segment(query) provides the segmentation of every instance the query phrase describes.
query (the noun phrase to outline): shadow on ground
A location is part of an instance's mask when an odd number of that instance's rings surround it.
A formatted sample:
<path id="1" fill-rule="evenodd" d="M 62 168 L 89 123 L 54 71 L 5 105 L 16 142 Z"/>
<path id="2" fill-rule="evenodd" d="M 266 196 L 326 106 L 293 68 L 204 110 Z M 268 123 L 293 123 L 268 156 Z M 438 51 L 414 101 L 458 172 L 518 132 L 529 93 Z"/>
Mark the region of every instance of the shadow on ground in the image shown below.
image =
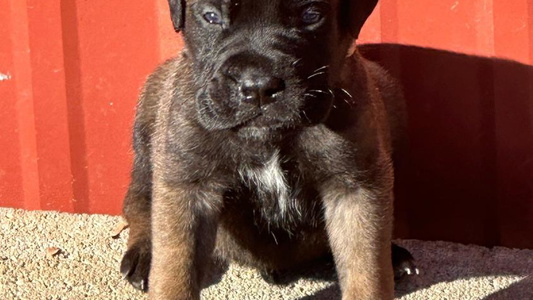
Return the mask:
<path id="1" fill-rule="evenodd" d="M 396 242 L 401 246 L 411 251 L 421 272 L 419 276 L 406 276 L 396 284 L 396 297 L 400 299 L 455 299 L 463 295 L 467 299 L 501 300 L 516 299 L 533 299 L 533 250 L 513 250 L 497 247 L 491 249 L 479 246 L 455 244 L 444 242 L 425 242 L 424 247 L 420 247 L 420 241 L 403 240 Z M 299 298 L 299 300 L 341 300 L 340 291 L 336 279 L 333 263 L 322 263 L 297 272 L 287 274 L 284 278 L 284 285 L 289 288 L 292 282 L 302 279 L 324 281 L 330 282 L 330 285 L 312 295 Z M 215 284 L 219 282 L 228 268 L 219 266 L 213 274 L 209 284 Z M 442 298 L 434 298 L 438 295 Z"/>

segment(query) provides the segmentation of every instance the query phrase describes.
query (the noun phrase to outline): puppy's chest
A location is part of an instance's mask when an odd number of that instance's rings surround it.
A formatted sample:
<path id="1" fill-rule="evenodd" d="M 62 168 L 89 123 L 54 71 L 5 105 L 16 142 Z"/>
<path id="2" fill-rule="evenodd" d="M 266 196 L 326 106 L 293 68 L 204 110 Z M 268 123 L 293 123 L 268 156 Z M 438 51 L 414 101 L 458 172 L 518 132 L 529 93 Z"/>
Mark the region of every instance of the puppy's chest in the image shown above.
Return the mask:
<path id="1" fill-rule="evenodd" d="M 294 196 L 293 192 L 298 190 L 294 182 L 289 183 L 289 178 L 292 178 L 296 174 L 292 174 L 294 170 L 283 169 L 280 160 L 279 154 L 275 153 L 271 158 L 261 165 L 242 165 L 239 171 L 239 174 L 245 186 L 251 190 L 256 192 L 261 198 L 268 197 L 278 198 L 281 203 L 284 203 Z"/>
<path id="2" fill-rule="evenodd" d="M 282 157 L 278 152 L 274 152 L 270 157 L 260 164 L 242 164 L 239 170 L 239 173 L 243 187 L 246 192 L 242 194 L 261 212 L 261 216 L 269 222 L 279 223 L 281 224 L 289 222 L 293 223 L 299 220 L 305 219 L 315 205 L 317 194 L 310 183 L 307 182 L 301 167 L 297 161 Z"/>

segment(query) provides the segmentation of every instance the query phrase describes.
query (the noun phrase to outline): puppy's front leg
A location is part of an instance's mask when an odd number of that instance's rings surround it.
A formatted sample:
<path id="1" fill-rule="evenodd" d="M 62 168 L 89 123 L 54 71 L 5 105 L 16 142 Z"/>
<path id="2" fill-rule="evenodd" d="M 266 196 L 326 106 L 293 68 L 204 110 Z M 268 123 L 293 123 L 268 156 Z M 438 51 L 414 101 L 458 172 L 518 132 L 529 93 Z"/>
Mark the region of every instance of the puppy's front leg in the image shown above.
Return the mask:
<path id="1" fill-rule="evenodd" d="M 324 195 L 327 229 L 339 279 L 343 300 L 354 299 L 394 299 L 394 288 L 390 249 L 392 209 L 392 195 L 389 191 L 380 195 L 363 188 L 350 189 L 344 188 L 330 188 Z"/>
<path id="2" fill-rule="evenodd" d="M 219 196 L 196 186 L 187 186 L 167 183 L 155 180 L 153 199 L 152 229 L 153 246 L 149 293 L 150 299 L 161 300 L 165 299 L 180 300 L 199 299 L 202 281 L 214 247 L 219 209 L 218 205 Z"/>

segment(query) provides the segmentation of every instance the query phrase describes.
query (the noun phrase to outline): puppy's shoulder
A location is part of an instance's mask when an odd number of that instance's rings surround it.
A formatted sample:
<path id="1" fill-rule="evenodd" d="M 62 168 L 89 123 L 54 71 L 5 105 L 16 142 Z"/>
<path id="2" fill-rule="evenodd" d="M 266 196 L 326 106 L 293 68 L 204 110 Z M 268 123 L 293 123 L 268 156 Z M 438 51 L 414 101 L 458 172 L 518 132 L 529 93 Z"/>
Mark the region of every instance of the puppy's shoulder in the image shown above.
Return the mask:
<path id="1" fill-rule="evenodd" d="M 392 97 L 400 95 L 402 93 L 400 85 L 396 78 L 389 74 L 389 72 L 378 63 L 365 58 L 361 57 L 361 61 L 367 71 L 367 73 L 375 83 L 383 95 L 384 93 L 387 98 L 387 96 Z"/>
<path id="2" fill-rule="evenodd" d="M 179 56 L 169 59 L 157 67 L 147 78 L 142 89 L 136 109 L 136 114 L 134 128 L 134 143 L 149 144 L 152 135 L 155 129 L 155 125 L 158 113 L 163 103 L 169 103 L 175 98 L 179 100 L 185 97 L 175 97 L 176 94 L 183 94 L 182 88 L 191 85 L 184 82 L 188 80 L 190 69 L 189 64 L 182 53 Z"/>
<path id="3" fill-rule="evenodd" d="M 379 91 L 380 97 L 382 99 L 386 113 L 391 136 L 392 145 L 394 149 L 402 148 L 403 142 L 406 137 L 406 127 L 407 119 L 406 104 L 402 87 L 398 79 L 393 76 L 383 67 L 378 63 L 362 57 L 362 61 L 369 75 Z"/>
<path id="4" fill-rule="evenodd" d="M 142 89 L 139 100 L 137 104 L 137 116 L 145 119 L 154 120 L 156 112 L 163 102 L 172 101 L 174 98 L 179 100 L 185 97 L 175 97 L 188 92 L 181 89 L 190 86 L 191 69 L 188 60 L 183 53 L 179 56 L 169 59 L 157 67 L 148 77 Z"/>
<path id="5" fill-rule="evenodd" d="M 188 80 L 190 73 L 190 69 L 188 61 L 185 56 L 182 54 L 179 56 L 169 59 L 157 67 L 148 77 L 144 85 L 141 95 L 140 101 L 148 101 L 170 96 L 173 93 Z"/>

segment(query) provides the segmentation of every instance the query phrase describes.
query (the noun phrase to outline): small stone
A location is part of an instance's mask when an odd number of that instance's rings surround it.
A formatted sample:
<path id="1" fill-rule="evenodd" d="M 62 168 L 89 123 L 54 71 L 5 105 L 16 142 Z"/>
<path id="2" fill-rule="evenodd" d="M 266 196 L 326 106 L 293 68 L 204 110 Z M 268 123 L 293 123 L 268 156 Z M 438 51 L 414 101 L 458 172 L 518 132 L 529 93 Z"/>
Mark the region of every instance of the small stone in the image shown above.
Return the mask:
<path id="1" fill-rule="evenodd" d="M 61 252 L 61 249 L 56 247 L 50 247 L 46 249 L 46 257 L 49 258 L 53 258 L 53 257 Z"/>
<path id="2" fill-rule="evenodd" d="M 129 227 L 129 225 L 126 221 L 122 220 L 119 224 L 117 224 L 113 231 L 112 230 L 111 237 L 115 239 L 119 238 L 121 233 L 127 228 Z"/>

